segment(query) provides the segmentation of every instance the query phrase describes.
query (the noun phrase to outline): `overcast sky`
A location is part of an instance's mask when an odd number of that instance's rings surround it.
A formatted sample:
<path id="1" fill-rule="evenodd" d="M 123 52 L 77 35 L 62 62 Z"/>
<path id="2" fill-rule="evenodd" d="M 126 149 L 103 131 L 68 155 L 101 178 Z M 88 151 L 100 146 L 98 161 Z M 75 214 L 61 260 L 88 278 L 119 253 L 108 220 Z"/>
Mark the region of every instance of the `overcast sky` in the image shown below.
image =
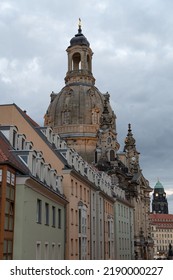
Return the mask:
<path id="1" fill-rule="evenodd" d="M 79 16 L 82 21 L 82 31 L 87 38 L 94 53 L 93 58 L 93 74 L 96 79 L 96 86 L 103 93 L 109 92 L 111 97 L 111 105 L 117 117 L 117 125 L 118 139 L 122 150 L 128 127 L 128 123 L 131 123 L 138 150 L 141 154 L 140 161 L 144 176 L 149 180 L 150 186 L 154 187 L 158 178 L 166 190 L 169 203 L 169 212 L 173 214 L 173 84 L 173 0 L 167 0 L 79 0 L 74 1 L 65 0 L 61 1 L 55 0 L 0 0 L 0 104 L 15 103 L 41 125 L 43 125 L 43 117 L 49 104 L 51 91 L 59 92 L 64 85 L 64 80 L 67 70 L 67 58 L 66 49 L 69 45 L 70 39 L 77 33 Z"/>

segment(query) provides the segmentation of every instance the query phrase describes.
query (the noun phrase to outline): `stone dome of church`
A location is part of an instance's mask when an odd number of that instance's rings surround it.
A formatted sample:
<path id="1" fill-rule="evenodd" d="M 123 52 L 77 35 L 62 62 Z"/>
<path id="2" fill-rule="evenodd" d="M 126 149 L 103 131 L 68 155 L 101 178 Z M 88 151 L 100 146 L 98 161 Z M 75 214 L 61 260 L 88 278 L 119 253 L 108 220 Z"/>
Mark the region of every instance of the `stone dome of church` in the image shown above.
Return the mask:
<path id="1" fill-rule="evenodd" d="M 47 112 L 47 116 L 49 116 L 50 122 L 53 127 L 68 125 L 70 126 L 73 125 L 92 125 L 97 127 L 99 124 L 99 120 L 103 111 L 104 105 L 104 101 L 107 94 L 103 95 L 95 86 L 91 85 L 76 85 L 68 85 L 63 88 L 58 94 L 52 93 L 51 96 L 51 102 L 48 108 Z M 110 105 L 108 105 L 109 111 L 111 114 L 113 113 Z M 97 130 L 90 129 L 95 133 Z M 64 133 L 67 129 L 64 126 Z M 83 134 L 85 130 L 83 127 Z M 88 128 L 86 126 L 86 131 Z"/>
<path id="2" fill-rule="evenodd" d="M 79 25 L 78 34 L 70 40 L 70 45 L 67 49 L 68 61 L 68 70 L 65 79 L 65 85 L 59 93 L 52 92 L 51 97 L 51 101 L 45 116 L 45 125 L 52 127 L 53 131 L 59 134 L 62 138 L 66 140 L 69 146 L 76 149 L 83 157 L 89 161 L 92 161 L 93 153 L 96 148 L 98 131 L 100 127 L 100 121 L 102 114 L 105 109 L 105 101 L 106 103 L 106 107 L 109 114 L 109 121 L 114 131 L 116 130 L 115 125 L 115 115 L 109 103 L 109 93 L 102 94 L 95 85 L 95 79 L 92 73 L 92 57 L 93 53 L 91 49 L 88 41 L 84 35 L 82 34 L 81 25 Z M 87 159 L 86 156 L 86 149 L 87 151 Z"/>

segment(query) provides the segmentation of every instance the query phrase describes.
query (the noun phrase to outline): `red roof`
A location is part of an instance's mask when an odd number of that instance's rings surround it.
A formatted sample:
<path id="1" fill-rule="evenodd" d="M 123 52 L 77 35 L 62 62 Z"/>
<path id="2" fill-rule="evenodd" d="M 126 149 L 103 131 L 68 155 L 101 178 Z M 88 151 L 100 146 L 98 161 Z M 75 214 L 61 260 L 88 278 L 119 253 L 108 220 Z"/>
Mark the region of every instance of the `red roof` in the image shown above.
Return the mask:
<path id="1" fill-rule="evenodd" d="M 173 222 L 173 214 L 150 214 L 149 216 L 150 220 L 158 220 L 156 219 L 161 220 L 172 220 Z"/>
<path id="2" fill-rule="evenodd" d="M 1 149 L 1 148 L 0 149 L 0 163 L 8 160 L 8 159 Z M 0 139 L 0 147 L 1 147 L 1 137 Z"/>
<path id="3" fill-rule="evenodd" d="M 151 224 L 156 226 L 157 228 L 164 229 L 173 229 L 173 214 L 150 214 L 149 216 L 150 222 Z"/>

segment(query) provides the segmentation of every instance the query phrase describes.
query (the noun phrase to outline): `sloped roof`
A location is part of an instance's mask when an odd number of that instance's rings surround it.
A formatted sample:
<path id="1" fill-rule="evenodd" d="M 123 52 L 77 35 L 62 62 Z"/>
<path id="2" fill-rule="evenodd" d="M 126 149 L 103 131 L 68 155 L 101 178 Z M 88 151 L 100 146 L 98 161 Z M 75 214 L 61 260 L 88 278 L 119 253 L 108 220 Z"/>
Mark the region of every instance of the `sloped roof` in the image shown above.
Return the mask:
<path id="1" fill-rule="evenodd" d="M 149 215 L 150 220 L 156 220 L 154 221 L 159 220 L 157 221 L 164 220 L 172 220 L 173 222 L 173 214 L 155 214 L 153 213 Z"/>
<path id="2" fill-rule="evenodd" d="M 0 130 L 0 165 L 5 164 L 11 165 L 14 168 L 23 174 L 27 174 L 29 173 L 29 169 L 22 163 L 18 157 L 18 156 L 13 153 L 13 149 L 9 142 Z"/>
<path id="3" fill-rule="evenodd" d="M 155 228 L 162 229 L 173 229 L 173 214 L 150 214 L 149 217 L 150 223 L 151 225 L 155 225 L 157 227 Z"/>

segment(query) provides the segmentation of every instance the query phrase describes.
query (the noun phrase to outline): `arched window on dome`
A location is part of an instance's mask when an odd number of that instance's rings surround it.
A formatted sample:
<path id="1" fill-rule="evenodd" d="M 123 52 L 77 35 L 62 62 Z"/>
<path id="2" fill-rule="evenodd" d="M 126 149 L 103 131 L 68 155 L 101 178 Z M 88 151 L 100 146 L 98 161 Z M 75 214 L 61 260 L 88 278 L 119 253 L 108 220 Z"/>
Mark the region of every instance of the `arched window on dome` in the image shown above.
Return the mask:
<path id="1" fill-rule="evenodd" d="M 72 57 L 72 70 L 78 70 L 76 71 L 81 70 L 81 57 L 80 53 L 74 53 Z"/>

